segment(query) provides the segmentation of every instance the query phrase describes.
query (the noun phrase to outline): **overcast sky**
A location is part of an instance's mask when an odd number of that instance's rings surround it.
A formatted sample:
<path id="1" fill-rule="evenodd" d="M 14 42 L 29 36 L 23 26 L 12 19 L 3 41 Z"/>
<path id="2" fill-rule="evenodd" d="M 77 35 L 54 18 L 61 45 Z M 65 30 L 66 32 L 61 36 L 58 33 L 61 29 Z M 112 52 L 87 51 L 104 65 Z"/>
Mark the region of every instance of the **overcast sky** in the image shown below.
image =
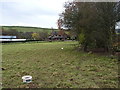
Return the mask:
<path id="1" fill-rule="evenodd" d="M 0 0 L 0 14 L 1 12 L 0 17 L 1 17 L 0 20 L 0 25 L 17 26 L 31 26 L 40 27 L 49 28 L 54 27 L 52 28 L 57 28 L 57 19 L 59 18 L 59 14 L 63 11 L 64 11 L 64 3 L 68 1 L 73 1 L 71 0 Z"/>
<path id="2" fill-rule="evenodd" d="M 61 11 L 64 11 L 64 3 L 68 1 L 74 1 L 72 0 L 0 0 L 0 25 L 15 26 L 29 26 L 38 27 L 49 28 L 54 27 L 52 28 L 57 28 L 57 21 L 59 17 L 59 14 L 63 12 Z M 119 22 L 119 27 L 115 27 L 117 28 L 120 28 L 120 24 Z"/>

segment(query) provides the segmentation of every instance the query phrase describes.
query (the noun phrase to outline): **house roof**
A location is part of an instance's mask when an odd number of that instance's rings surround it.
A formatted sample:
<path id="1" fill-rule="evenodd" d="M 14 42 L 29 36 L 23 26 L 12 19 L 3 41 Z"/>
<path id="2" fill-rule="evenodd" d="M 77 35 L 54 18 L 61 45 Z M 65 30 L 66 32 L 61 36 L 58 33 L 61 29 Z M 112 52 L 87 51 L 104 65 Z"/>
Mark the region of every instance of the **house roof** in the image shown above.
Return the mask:
<path id="1" fill-rule="evenodd" d="M 0 36 L 0 38 L 6 38 L 4 39 L 12 38 L 16 38 L 16 36 L 2 36 L 4 35 Z"/>

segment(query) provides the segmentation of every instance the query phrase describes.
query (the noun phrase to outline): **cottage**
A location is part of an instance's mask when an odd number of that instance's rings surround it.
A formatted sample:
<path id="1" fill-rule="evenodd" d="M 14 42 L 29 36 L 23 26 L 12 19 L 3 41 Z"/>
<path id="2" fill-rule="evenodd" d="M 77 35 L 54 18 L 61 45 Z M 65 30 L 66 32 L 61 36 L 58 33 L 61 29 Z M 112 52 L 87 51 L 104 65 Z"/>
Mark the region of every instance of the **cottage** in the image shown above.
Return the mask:
<path id="1" fill-rule="evenodd" d="M 68 36 L 63 30 L 60 30 L 57 32 L 53 30 L 52 29 L 51 35 L 47 38 L 50 40 L 66 40 Z"/>

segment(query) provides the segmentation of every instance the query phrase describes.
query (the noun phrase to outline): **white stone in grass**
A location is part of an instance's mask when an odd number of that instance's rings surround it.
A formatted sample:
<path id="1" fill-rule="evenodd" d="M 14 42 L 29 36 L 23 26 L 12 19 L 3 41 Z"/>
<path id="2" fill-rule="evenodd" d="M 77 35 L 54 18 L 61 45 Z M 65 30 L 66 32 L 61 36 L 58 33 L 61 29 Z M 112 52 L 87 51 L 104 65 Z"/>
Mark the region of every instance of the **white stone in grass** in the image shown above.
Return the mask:
<path id="1" fill-rule="evenodd" d="M 62 47 L 61 49 L 63 49 Z"/>

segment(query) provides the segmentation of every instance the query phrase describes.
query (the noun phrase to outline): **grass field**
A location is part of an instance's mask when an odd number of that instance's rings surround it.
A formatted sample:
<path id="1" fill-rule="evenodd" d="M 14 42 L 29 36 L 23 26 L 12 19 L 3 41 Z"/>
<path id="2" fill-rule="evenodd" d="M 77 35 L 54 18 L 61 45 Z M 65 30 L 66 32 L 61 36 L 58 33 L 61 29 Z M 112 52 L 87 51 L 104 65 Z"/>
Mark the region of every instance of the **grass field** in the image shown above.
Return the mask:
<path id="1" fill-rule="evenodd" d="M 21 26 L 3 26 L 3 29 L 6 30 L 14 29 L 20 32 L 44 32 L 42 31 L 46 32 L 45 31 L 49 33 L 53 30 L 52 29 L 50 28 L 45 28 L 31 27 L 27 27 L 23 26 L 25 27 Z M 57 29 L 53 29 L 56 31 L 59 31 Z"/>
<path id="2" fill-rule="evenodd" d="M 0 25 L 0 32 L 2 32 L 1 29 L 2 28 L 6 31 L 13 29 L 14 29 L 19 32 L 45 32 L 49 34 L 53 31 L 52 30 L 51 28 L 44 28 L 36 27 L 32 27 L 18 26 L 3 26 L 1 27 Z M 68 34 L 71 32 L 66 30 L 65 29 L 65 33 Z M 54 31 L 58 32 L 59 30 L 58 29 L 54 29 Z"/>
<path id="3" fill-rule="evenodd" d="M 78 43 L 74 41 L 66 41 L 64 42 L 55 42 L 27 43 L 19 43 L 3 44 L 2 47 L 2 66 L 5 70 L 1 71 L 3 72 L 3 79 L 2 77 L 3 83 L 3 87 L 8 88 L 12 87 L 13 88 L 118 88 L 118 63 L 116 59 L 111 59 L 107 56 L 104 56 L 87 53 L 82 52 L 75 50 L 75 45 Z M 22 81 L 21 77 L 25 75 L 30 75 L 34 78 L 33 79 L 32 83 L 27 84 L 22 82 Z M 65 49 L 60 49 L 63 47 Z"/>

